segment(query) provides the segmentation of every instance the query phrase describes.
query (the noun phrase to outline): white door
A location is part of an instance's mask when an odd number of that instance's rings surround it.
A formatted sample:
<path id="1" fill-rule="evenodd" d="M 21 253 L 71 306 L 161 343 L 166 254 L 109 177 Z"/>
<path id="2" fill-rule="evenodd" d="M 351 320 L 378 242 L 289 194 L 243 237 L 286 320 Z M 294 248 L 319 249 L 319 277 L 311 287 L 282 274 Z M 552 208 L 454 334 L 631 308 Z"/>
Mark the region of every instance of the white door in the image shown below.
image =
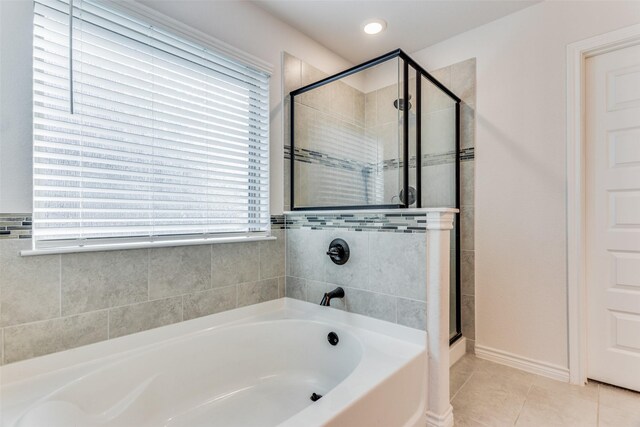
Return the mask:
<path id="1" fill-rule="evenodd" d="M 588 376 L 593 379 L 640 391 L 640 44 L 588 58 L 586 66 L 586 145 L 586 274 L 588 294 Z"/>

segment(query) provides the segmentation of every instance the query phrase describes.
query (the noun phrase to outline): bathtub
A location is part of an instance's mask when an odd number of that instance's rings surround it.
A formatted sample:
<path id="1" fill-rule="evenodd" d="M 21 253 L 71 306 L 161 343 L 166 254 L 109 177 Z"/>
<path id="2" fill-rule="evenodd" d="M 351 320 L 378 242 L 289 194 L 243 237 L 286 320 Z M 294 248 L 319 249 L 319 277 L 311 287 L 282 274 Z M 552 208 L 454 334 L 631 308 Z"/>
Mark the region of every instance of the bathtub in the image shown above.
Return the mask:
<path id="1" fill-rule="evenodd" d="M 283 298 L 66 351 L 0 367 L 0 414 L 2 427 L 86 427 L 109 426 L 127 427 L 164 426 L 168 427 L 231 426 L 252 427 L 371 426 L 392 427 L 425 425 L 426 371 L 425 332 L 346 312 L 287 298 Z M 337 336 L 338 342 L 329 343 L 330 332 Z M 318 400 L 311 401 L 312 393 L 323 396 Z"/>

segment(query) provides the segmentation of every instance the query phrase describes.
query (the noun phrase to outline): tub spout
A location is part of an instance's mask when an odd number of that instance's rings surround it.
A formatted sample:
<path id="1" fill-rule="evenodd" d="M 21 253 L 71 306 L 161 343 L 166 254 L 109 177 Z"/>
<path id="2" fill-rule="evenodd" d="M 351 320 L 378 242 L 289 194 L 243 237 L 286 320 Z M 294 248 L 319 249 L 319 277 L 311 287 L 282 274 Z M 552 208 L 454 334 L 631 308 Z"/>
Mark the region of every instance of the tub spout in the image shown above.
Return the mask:
<path id="1" fill-rule="evenodd" d="M 344 298 L 345 294 L 345 293 L 343 289 L 344 288 L 338 287 L 337 288 L 327 293 L 325 293 L 320 304 L 322 306 L 330 306 L 330 303 L 331 299 L 336 298 Z"/>

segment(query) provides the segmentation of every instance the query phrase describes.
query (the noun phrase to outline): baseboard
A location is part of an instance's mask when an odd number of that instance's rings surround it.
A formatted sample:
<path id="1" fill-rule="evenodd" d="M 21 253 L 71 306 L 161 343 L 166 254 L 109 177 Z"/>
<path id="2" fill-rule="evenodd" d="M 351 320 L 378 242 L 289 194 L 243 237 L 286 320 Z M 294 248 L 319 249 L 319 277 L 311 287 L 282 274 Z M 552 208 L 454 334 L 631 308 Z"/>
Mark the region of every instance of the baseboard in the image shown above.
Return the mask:
<path id="1" fill-rule="evenodd" d="M 454 364 L 464 356 L 466 352 L 466 337 L 461 337 L 452 345 L 451 345 L 449 349 L 450 353 L 450 364 L 449 362 L 450 368 Z"/>
<path id="2" fill-rule="evenodd" d="M 528 372 L 543 376 L 564 382 L 569 382 L 569 369 L 560 366 L 527 358 L 503 351 L 483 346 L 476 343 L 475 350 L 476 357 L 515 368 Z"/>
<path id="3" fill-rule="evenodd" d="M 426 412 L 426 423 L 427 427 L 453 427 L 454 425 L 453 409 L 451 405 L 449 407 L 444 414 L 435 414 L 429 411 Z"/>

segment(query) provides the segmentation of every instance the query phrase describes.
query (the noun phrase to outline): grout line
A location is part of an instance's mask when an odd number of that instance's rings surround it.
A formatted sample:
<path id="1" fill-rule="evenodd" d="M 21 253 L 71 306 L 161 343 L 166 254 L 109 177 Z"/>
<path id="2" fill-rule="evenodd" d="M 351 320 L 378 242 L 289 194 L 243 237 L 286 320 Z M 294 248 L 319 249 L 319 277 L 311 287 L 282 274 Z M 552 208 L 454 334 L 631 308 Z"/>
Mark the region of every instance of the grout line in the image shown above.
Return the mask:
<path id="1" fill-rule="evenodd" d="M 516 425 L 528 400 L 529 395 L 533 386 L 535 382 L 535 379 L 534 379 L 529 387 L 524 401 L 522 405 L 514 422 L 514 425 Z"/>

